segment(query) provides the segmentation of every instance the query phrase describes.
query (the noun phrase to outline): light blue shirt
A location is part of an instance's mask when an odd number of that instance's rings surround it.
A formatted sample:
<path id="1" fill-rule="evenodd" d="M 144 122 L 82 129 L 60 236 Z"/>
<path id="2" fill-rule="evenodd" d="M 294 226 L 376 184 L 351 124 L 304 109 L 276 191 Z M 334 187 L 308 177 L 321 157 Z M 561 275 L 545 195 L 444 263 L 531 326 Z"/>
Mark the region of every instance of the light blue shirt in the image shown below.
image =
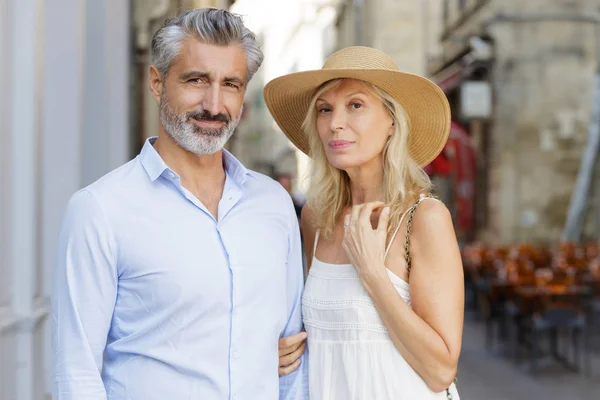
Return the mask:
<path id="1" fill-rule="evenodd" d="M 307 363 L 303 356 L 301 367 L 289 376 L 278 377 L 278 338 L 300 333 L 302 328 L 301 305 L 303 274 L 298 223 L 290 197 L 278 183 L 246 168 L 228 152 L 224 151 L 226 178 L 223 194 L 218 206 L 218 222 L 200 202 L 180 184 L 180 179 L 164 162 L 152 145 L 154 138 L 145 143 L 139 156 L 74 195 L 69 202 L 60 235 L 52 301 L 53 345 L 53 395 L 55 400 L 139 400 L 254 399 L 259 400 L 308 398 Z"/>

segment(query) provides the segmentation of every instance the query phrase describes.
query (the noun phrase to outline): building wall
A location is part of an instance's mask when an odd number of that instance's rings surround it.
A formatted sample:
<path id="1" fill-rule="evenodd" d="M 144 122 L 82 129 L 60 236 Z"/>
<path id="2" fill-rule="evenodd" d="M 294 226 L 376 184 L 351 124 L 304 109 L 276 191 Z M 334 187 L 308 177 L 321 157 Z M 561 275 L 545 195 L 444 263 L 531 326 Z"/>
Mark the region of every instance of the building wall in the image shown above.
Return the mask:
<path id="1" fill-rule="evenodd" d="M 50 392 L 50 344 L 48 315 L 52 283 L 52 273 L 59 227 L 67 200 L 77 190 L 129 159 L 129 2 L 113 0 L 77 0 L 33 1 L 7 0 L 0 3 L 0 88 L 3 95 L 0 99 L 0 139 L 4 145 L 0 147 L 0 281 L 0 399 L 41 400 Z"/>
<path id="2" fill-rule="evenodd" d="M 339 7 L 340 12 L 337 23 L 338 31 L 338 48 L 356 45 L 362 45 L 380 49 L 392 57 L 403 71 L 424 75 L 427 73 L 427 60 L 438 56 L 441 50 L 438 38 L 440 34 L 441 4 L 440 0 L 423 0 L 419 1 L 407 0 L 341 0 Z"/>
<path id="3" fill-rule="evenodd" d="M 449 1 L 449 17 L 444 36 L 444 58 L 448 60 L 459 53 L 470 35 L 487 35 L 493 40 L 495 57 L 492 67 L 491 82 L 494 89 L 494 112 L 490 131 L 491 147 L 489 163 L 488 225 L 482 236 L 490 242 L 509 243 L 520 241 L 546 242 L 558 240 L 561 234 L 587 136 L 588 126 L 590 122 L 595 71 L 598 65 L 598 37 L 596 27 L 597 3 L 588 1 L 553 2 L 512 0 L 508 1 L 482 1 L 483 6 L 472 14 L 467 6 L 463 14 L 456 12 L 457 1 Z M 477 2 L 472 2 L 471 7 L 477 7 Z"/>
<path id="4" fill-rule="evenodd" d="M 235 155 L 250 168 L 267 174 L 288 173 L 296 177 L 295 188 L 300 191 L 306 190 L 308 183 L 307 170 L 309 159 L 292 145 L 275 123 L 264 103 L 263 92 L 264 85 L 272 79 L 288 73 L 321 68 L 325 59 L 335 48 L 335 36 L 334 32 L 335 10 L 328 2 L 308 2 L 304 0 L 290 0 L 283 2 L 276 0 L 238 0 L 230 10 L 244 15 L 247 26 L 256 33 L 261 43 L 265 58 L 262 66 L 251 81 L 246 93 L 244 118 L 234 136 L 232 149 Z"/>

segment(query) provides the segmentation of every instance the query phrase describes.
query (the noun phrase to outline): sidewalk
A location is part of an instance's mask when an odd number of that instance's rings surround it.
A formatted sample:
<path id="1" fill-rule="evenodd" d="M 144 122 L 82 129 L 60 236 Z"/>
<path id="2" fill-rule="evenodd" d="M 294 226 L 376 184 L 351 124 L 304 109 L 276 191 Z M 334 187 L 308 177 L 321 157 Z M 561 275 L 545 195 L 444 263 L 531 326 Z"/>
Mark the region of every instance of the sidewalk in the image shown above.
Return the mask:
<path id="1" fill-rule="evenodd" d="M 462 350 L 458 374 L 458 388 L 462 400 L 539 400 L 554 399 L 577 400 L 588 400 L 600 397 L 600 350 L 597 345 L 592 360 L 592 378 L 585 378 L 582 373 L 576 373 L 568 370 L 559 364 L 554 363 L 541 367 L 535 377 L 505 357 L 487 352 L 484 346 L 484 328 L 483 323 L 474 321 L 472 316 L 466 314 Z"/>

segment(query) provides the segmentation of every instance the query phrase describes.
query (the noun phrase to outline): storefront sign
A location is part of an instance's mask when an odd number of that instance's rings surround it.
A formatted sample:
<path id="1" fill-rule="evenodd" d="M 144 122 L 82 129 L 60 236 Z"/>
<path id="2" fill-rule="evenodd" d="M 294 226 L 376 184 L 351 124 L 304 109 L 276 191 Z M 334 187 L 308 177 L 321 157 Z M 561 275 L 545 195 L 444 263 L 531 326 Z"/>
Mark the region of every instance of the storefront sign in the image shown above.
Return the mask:
<path id="1" fill-rule="evenodd" d="M 484 81 L 466 81 L 461 84 L 460 95 L 460 111 L 463 119 L 487 119 L 491 117 L 492 108 L 491 89 L 489 83 Z"/>

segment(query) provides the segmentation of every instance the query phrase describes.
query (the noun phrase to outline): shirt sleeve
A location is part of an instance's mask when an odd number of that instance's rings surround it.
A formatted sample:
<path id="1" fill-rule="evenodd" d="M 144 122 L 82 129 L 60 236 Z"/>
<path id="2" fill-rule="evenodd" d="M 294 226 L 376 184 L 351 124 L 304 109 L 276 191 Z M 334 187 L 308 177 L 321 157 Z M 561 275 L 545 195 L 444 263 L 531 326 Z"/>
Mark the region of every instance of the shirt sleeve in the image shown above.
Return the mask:
<path id="1" fill-rule="evenodd" d="M 302 247 L 297 217 L 290 199 L 286 199 L 288 204 L 288 212 L 290 221 L 289 244 L 289 250 L 287 264 L 287 293 L 288 313 L 289 319 L 281 337 L 291 336 L 299 333 L 303 330 L 301 301 L 304 284 L 304 275 L 302 261 Z M 309 398 L 308 385 L 308 372 L 307 351 L 301 356 L 301 363 L 298 369 L 292 373 L 288 375 L 280 377 L 280 385 L 279 396 L 280 400 L 303 400 Z"/>
<path id="2" fill-rule="evenodd" d="M 86 189 L 75 194 L 69 202 L 60 232 L 52 295 L 52 326 L 53 376 L 52 383 L 54 400 L 105 400 L 107 396 L 101 377 L 102 360 L 117 294 L 116 242 L 108 224 L 107 219 L 95 197 Z"/>

